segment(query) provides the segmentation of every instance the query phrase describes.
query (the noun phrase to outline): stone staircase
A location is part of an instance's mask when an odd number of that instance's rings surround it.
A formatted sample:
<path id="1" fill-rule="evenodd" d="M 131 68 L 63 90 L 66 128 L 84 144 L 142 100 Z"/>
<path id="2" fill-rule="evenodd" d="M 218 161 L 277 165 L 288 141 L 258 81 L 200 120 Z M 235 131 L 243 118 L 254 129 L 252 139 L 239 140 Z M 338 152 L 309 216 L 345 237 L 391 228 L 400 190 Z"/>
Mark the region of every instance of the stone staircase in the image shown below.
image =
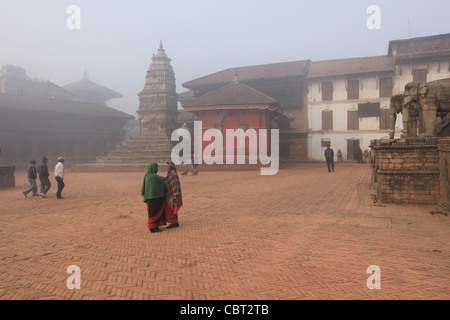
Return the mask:
<path id="1" fill-rule="evenodd" d="M 163 133 L 158 133 L 144 133 L 140 135 L 136 135 L 121 144 L 114 150 L 110 151 L 108 155 L 96 158 L 96 163 L 90 164 L 76 165 L 71 168 L 75 171 L 134 171 L 145 171 L 151 162 L 156 162 L 161 166 L 171 159 L 172 144 L 169 138 Z"/>
<path id="2" fill-rule="evenodd" d="M 147 134 L 137 135 L 132 137 L 114 150 L 111 151 L 107 156 L 101 157 L 97 157 L 97 163 L 125 163 L 123 164 L 132 163 L 146 163 L 147 165 L 151 162 L 164 163 L 170 159 L 172 147 L 171 142 L 165 134 L 145 133 Z"/>

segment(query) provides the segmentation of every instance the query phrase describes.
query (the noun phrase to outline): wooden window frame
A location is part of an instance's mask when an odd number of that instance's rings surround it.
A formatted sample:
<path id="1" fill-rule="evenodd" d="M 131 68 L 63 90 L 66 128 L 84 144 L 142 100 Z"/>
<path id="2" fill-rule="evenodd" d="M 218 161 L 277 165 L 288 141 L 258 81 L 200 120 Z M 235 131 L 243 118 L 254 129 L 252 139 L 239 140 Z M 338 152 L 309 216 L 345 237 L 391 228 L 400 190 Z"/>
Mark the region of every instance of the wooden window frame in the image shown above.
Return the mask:
<path id="1" fill-rule="evenodd" d="M 326 82 L 322 82 L 321 87 L 322 85 L 322 100 L 325 101 L 332 101 L 333 99 L 333 82 L 331 81 L 324 81 Z"/>
<path id="2" fill-rule="evenodd" d="M 381 130 L 389 130 L 390 128 L 390 109 L 388 108 L 382 108 L 380 109 L 379 128 Z"/>
<path id="3" fill-rule="evenodd" d="M 379 97 L 382 98 L 386 97 L 390 97 L 392 96 L 393 88 L 393 78 L 391 77 L 383 77 L 379 78 Z"/>
<path id="4" fill-rule="evenodd" d="M 417 70 L 413 70 L 413 81 L 416 82 L 421 82 L 426 83 L 427 81 L 427 76 L 428 70 L 426 69 L 415 69 Z M 422 76 L 423 78 L 423 79 L 421 78 Z"/>
<path id="5" fill-rule="evenodd" d="M 347 112 L 347 130 L 359 130 L 359 124 L 358 109 L 349 109 Z"/>
<path id="6" fill-rule="evenodd" d="M 356 79 L 349 79 L 351 80 L 347 80 L 347 100 L 355 100 L 359 99 L 359 95 L 360 91 L 359 89 L 360 85 L 360 80 Z"/>
<path id="7" fill-rule="evenodd" d="M 331 110 L 323 110 L 322 113 L 322 131 L 332 131 L 333 129 L 333 111 Z"/>

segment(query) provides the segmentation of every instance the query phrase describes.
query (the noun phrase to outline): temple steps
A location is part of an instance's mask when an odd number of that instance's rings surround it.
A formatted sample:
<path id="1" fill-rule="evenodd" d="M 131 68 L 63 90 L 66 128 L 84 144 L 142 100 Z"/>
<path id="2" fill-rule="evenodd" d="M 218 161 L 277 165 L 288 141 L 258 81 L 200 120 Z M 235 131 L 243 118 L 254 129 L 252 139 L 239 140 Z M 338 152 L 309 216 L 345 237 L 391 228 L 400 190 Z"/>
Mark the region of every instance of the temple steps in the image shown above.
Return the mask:
<path id="1" fill-rule="evenodd" d="M 120 163 L 126 164 L 137 163 L 141 164 L 143 163 L 147 163 L 147 166 L 150 162 L 165 163 L 167 162 L 165 161 L 170 161 L 170 154 L 167 156 L 154 156 L 142 155 L 140 156 L 132 155 L 129 157 L 122 157 L 116 156 L 118 157 L 111 156 L 99 158 L 98 157 L 96 163 L 99 164 L 122 164 Z"/>
<path id="2" fill-rule="evenodd" d="M 172 144 L 169 138 L 164 133 L 145 133 L 147 134 L 135 135 L 120 145 L 114 150 L 110 151 L 108 155 L 96 158 L 96 163 L 91 164 L 77 165 L 73 167 L 74 171 L 85 171 L 83 172 L 102 171 L 108 172 L 115 171 L 139 171 L 146 170 L 150 162 L 156 162 L 161 166 L 171 159 Z"/>

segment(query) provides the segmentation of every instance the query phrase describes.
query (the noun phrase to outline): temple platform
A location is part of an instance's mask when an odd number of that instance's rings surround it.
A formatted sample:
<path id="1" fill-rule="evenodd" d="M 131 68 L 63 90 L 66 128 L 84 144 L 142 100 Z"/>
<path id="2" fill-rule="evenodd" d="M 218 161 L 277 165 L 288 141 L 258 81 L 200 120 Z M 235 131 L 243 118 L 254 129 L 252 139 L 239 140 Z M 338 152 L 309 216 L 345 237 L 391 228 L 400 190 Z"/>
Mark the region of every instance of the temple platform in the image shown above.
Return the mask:
<path id="1" fill-rule="evenodd" d="M 410 204 L 439 204 L 445 207 L 449 207 L 450 201 L 449 175 L 450 139 L 430 137 L 431 138 L 388 139 L 374 140 L 371 145 L 372 151 L 371 159 L 372 175 L 372 187 L 376 194 L 378 201 L 385 203 Z"/>

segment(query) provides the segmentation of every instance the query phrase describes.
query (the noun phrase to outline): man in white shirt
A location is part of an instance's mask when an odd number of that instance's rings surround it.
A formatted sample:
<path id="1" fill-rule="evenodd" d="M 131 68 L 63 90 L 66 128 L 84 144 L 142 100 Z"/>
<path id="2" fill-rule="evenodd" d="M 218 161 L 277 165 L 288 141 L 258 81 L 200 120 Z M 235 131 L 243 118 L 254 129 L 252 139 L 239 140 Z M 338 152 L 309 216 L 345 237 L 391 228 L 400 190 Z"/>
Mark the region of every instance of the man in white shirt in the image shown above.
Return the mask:
<path id="1" fill-rule="evenodd" d="M 63 199 L 63 196 L 62 198 L 61 193 L 63 189 L 65 186 L 63 179 L 64 179 L 64 166 L 63 164 L 65 159 L 61 157 L 58 157 L 58 162 L 55 167 L 55 178 L 58 184 L 58 189 L 56 195 L 58 199 Z"/>

